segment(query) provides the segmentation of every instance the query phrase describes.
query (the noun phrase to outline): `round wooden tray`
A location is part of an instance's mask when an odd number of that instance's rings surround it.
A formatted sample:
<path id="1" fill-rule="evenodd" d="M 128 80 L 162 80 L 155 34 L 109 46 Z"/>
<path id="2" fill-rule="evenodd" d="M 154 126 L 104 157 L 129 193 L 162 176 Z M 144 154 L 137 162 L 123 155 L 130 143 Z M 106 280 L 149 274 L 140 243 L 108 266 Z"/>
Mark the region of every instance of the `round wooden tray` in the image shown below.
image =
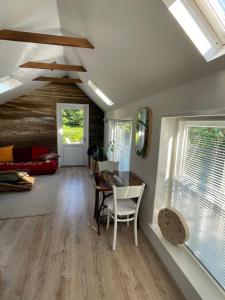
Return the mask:
<path id="1" fill-rule="evenodd" d="M 180 212 L 173 208 L 167 208 L 160 210 L 160 211 L 158 215 L 158 224 L 164 238 L 174 245 L 182 244 L 188 240 L 189 238 L 189 229 L 187 224 L 183 216 Z"/>

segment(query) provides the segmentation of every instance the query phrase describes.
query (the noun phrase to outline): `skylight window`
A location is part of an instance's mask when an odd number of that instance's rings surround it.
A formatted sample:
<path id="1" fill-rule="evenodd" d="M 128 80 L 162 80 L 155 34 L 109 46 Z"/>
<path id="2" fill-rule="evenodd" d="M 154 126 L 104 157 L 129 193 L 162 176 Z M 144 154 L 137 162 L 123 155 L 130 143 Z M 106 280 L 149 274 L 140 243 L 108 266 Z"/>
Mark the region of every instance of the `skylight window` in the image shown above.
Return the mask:
<path id="1" fill-rule="evenodd" d="M 207 52 L 211 47 L 211 45 L 206 36 L 196 22 L 193 17 L 188 10 L 183 4 L 180 0 L 176 0 L 169 8 L 170 12 L 171 12 L 178 22 L 182 27 L 192 41 L 196 46 L 202 55 L 205 55 Z"/>
<path id="2" fill-rule="evenodd" d="M 91 87 L 94 91 L 107 105 L 112 106 L 114 103 L 99 89 L 90 79 L 88 82 L 89 87 Z"/>
<path id="3" fill-rule="evenodd" d="M 225 0 L 195 0 L 196 3 L 206 18 L 221 40 L 224 45 L 225 43 Z"/>
<path id="4" fill-rule="evenodd" d="M 0 94 L 2 94 L 21 85 L 22 83 L 18 80 L 12 77 L 9 76 L 7 77 L 0 78 Z"/>
<path id="5" fill-rule="evenodd" d="M 224 31 L 225 29 L 225 1 L 223 0 L 207 0 L 209 1 L 205 1 L 207 2 L 210 7 L 211 5 L 211 7 L 215 14 L 218 19 L 219 22 L 220 20 L 221 25 L 223 28 Z"/>
<path id="6" fill-rule="evenodd" d="M 210 61 L 220 56 L 225 54 L 225 0 L 163 0 L 171 13 L 175 18 L 180 25 L 199 51 L 204 57 L 206 61 Z"/>

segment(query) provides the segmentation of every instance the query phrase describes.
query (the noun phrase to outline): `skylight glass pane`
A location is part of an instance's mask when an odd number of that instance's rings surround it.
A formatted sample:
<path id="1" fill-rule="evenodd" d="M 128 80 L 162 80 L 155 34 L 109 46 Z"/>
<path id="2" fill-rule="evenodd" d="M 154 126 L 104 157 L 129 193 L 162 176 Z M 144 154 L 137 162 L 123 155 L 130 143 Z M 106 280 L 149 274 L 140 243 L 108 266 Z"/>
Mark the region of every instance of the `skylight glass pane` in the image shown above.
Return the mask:
<path id="1" fill-rule="evenodd" d="M 114 104 L 100 89 L 90 80 L 89 79 L 88 84 L 92 89 L 107 105 L 112 106 Z"/>
<path id="2" fill-rule="evenodd" d="M 203 56 L 210 50 L 211 46 L 211 45 L 205 34 L 203 32 L 188 10 L 180 0 L 176 0 L 178 1 L 172 2 L 174 3 L 168 7 L 170 11 L 184 30 L 189 37 Z"/>
<path id="3" fill-rule="evenodd" d="M 21 85 L 22 83 L 16 79 L 11 77 L 5 77 L 0 79 L 0 94 L 4 93 L 12 89 Z"/>
<path id="4" fill-rule="evenodd" d="M 224 31 L 225 31 L 225 0 L 207 0 L 208 4 L 211 8 L 215 14 L 219 21 L 221 26 L 222 26 Z"/>

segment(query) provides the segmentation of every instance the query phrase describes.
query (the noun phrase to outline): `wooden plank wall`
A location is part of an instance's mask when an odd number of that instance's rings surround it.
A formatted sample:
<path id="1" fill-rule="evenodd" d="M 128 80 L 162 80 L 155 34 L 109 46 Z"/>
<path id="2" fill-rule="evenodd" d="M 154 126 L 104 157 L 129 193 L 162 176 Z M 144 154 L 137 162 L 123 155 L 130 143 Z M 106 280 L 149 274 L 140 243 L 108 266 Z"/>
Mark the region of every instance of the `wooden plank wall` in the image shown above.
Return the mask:
<path id="1" fill-rule="evenodd" d="M 79 87 L 74 84 L 64 84 L 50 83 L 43 87 L 35 90 L 23 96 L 21 96 L 9 102 L 0 105 L 0 146 L 3 146 L 12 144 L 20 146 L 25 145 L 38 145 L 49 146 L 53 150 L 57 150 L 56 108 L 56 103 L 68 103 L 89 104 L 89 144 L 95 143 L 103 146 L 104 125 L 103 122 L 104 114 L 102 110 L 92 101 L 88 97 Z"/>

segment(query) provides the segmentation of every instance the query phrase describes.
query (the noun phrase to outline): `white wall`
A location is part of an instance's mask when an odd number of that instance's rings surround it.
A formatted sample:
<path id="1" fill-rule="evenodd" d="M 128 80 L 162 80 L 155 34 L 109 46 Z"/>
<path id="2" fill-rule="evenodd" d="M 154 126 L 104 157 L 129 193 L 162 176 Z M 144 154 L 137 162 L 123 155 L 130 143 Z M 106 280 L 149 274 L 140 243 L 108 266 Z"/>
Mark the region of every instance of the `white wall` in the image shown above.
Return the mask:
<path id="1" fill-rule="evenodd" d="M 135 154 L 135 150 L 134 143 L 132 146 L 131 159 L 131 171 L 133 171 L 137 174 L 147 183 L 147 187 L 140 211 L 140 219 L 142 229 L 156 247 L 157 241 L 153 241 L 155 238 L 150 231 L 149 223 L 151 223 L 153 215 L 154 198 L 158 159 L 161 118 L 163 116 L 172 115 L 176 116 L 206 114 L 225 114 L 225 70 L 221 71 L 195 81 L 191 82 L 143 99 L 115 110 L 108 111 L 105 117 L 108 119 L 127 118 L 132 117 L 135 121 L 135 116 L 138 109 L 143 106 L 148 106 L 152 108 L 153 114 L 153 129 L 150 153 L 146 159 L 142 159 Z M 197 294 L 194 297 L 187 281 L 186 285 L 178 278 L 182 278 L 183 274 L 178 274 L 180 270 L 176 270 L 178 276 L 174 276 L 187 298 L 191 296 L 189 299 L 198 299 Z M 165 260 L 163 245 L 158 242 L 157 251 L 160 256 Z M 168 260 L 167 267 L 174 272 L 173 262 Z M 106 131 L 106 140 L 107 138 L 107 129 Z"/>

